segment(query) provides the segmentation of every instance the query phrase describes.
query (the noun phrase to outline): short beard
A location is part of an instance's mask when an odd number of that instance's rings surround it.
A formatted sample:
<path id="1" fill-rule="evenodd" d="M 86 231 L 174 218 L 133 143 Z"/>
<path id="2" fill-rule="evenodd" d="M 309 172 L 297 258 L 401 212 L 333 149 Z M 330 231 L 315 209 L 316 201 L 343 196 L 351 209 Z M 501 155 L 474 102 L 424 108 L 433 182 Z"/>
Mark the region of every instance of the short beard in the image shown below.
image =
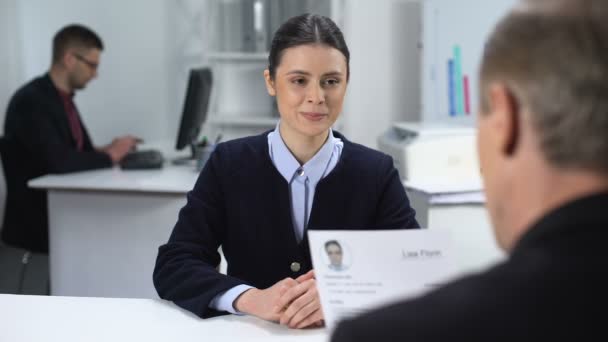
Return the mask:
<path id="1" fill-rule="evenodd" d="M 70 76 L 68 79 L 68 81 L 69 85 L 72 90 L 72 91 L 81 90 L 85 88 L 86 87 L 86 83 L 83 84 L 83 83 L 78 82 L 75 78 Z"/>

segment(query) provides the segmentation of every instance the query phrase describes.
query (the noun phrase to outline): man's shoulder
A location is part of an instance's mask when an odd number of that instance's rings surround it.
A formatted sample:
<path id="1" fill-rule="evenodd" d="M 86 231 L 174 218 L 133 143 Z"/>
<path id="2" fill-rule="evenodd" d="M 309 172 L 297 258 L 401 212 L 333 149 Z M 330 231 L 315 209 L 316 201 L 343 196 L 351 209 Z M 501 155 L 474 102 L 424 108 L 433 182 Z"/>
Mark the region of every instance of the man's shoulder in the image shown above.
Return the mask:
<path id="1" fill-rule="evenodd" d="M 478 329 L 478 332 L 463 335 L 473 336 L 479 334 L 483 335 L 483 330 L 490 329 L 494 322 L 500 322 L 500 316 L 495 312 L 499 306 L 505 315 L 512 314 L 511 310 L 499 304 L 505 299 L 504 295 L 507 279 L 503 279 L 504 269 L 496 268 L 490 271 L 460 278 L 422 296 L 392 304 L 372 311 L 353 319 L 344 321 L 336 331 L 337 337 L 331 340 L 339 342 L 348 340 L 361 341 L 367 340 L 358 336 L 373 337 L 380 340 L 399 340 L 408 339 L 431 341 L 437 341 L 453 337 L 458 339 L 458 331 L 466 330 L 470 333 L 470 329 Z M 471 323 L 484 321 L 488 324 L 482 327 L 472 328 Z"/>
<path id="2" fill-rule="evenodd" d="M 16 103 L 20 103 L 24 101 L 30 102 L 35 99 L 36 100 L 41 101 L 50 96 L 49 86 L 48 82 L 49 82 L 47 75 L 43 75 L 32 79 L 20 87 L 14 94 L 11 100 Z"/>

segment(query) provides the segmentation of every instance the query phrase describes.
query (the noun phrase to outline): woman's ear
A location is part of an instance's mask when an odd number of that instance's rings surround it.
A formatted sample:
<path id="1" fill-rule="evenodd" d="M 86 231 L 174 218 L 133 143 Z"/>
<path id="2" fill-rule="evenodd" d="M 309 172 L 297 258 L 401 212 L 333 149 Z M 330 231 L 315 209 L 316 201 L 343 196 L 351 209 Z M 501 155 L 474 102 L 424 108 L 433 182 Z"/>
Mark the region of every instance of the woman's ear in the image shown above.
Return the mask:
<path id="1" fill-rule="evenodd" d="M 271 96 L 276 96 L 276 91 L 274 87 L 274 82 L 271 77 L 270 73 L 268 69 L 265 69 L 264 72 L 264 77 L 267 90 L 268 94 Z"/>

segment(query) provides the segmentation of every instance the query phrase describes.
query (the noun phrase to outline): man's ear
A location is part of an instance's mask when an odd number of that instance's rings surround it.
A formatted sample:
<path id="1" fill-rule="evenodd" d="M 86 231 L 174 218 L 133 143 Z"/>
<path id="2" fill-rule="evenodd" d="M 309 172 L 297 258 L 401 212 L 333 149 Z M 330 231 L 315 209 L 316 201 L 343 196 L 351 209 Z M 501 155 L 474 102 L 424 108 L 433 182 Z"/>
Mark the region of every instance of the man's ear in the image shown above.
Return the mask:
<path id="1" fill-rule="evenodd" d="M 77 61 L 72 51 L 71 50 L 67 50 L 63 55 L 61 60 L 64 67 L 68 69 L 70 69 Z"/>
<path id="2" fill-rule="evenodd" d="M 271 77 L 270 73 L 268 69 L 265 69 L 264 72 L 264 77 L 267 90 L 268 94 L 271 96 L 276 96 L 276 91 L 274 87 L 274 82 Z"/>
<path id="3" fill-rule="evenodd" d="M 491 115 L 493 116 L 492 121 L 493 130 L 496 135 L 497 142 L 501 152 L 507 156 L 511 156 L 515 154 L 521 138 L 520 134 L 521 114 L 521 104 L 507 85 L 503 83 L 494 83 L 489 86 L 488 99 Z"/>

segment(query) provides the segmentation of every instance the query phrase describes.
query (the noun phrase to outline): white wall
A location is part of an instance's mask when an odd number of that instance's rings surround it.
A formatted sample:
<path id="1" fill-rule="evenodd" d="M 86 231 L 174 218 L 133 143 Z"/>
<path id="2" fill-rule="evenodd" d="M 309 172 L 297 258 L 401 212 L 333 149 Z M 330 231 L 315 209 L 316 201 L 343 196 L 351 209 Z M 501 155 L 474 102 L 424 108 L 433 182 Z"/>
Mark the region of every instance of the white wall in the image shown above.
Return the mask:
<path id="1" fill-rule="evenodd" d="M 52 38 L 58 29 L 69 23 L 80 23 L 90 27 L 100 35 L 105 45 L 98 78 L 90 83 L 88 87 L 77 95 L 76 102 L 95 143 L 99 145 L 107 143 L 116 135 L 132 133 L 149 141 L 169 139 L 175 139 L 175 131 L 171 129 L 169 122 L 177 120 L 169 107 L 169 96 L 170 92 L 168 58 L 166 3 L 161 0 L 133 0 L 125 1 L 115 0 L 93 1 L 67 0 L 29 0 L 19 1 L 24 63 L 23 82 L 49 70 Z"/>
<path id="2" fill-rule="evenodd" d="M 424 120 L 431 121 L 459 121 L 467 123 L 474 123 L 478 99 L 478 70 L 482 55 L 485 40 L 501 17 L 507 13 L 516 0 L 424 0 L 424 34 L 422 91 L 423 115 Z M 460 46 L 462 51 L 462 71 L 469 76 L 471 96 L 471 116 L 450 117 L 448 92 L 447 61 L 453 54 L 453 48 L 456 44 Z"/>
<path id="3" fill-rule="evenodd" d="M 0 126 L 3 134 L 5 111 L 11 95 L 19 85 L 22 72 L 21 67 L 21 54 L 19 29 L 17 24 L 18 8 L 18 0 L 0 0 L 0 46 L 2 47 L 0 55 Z M 2 229 L 2 221 L 4 217 L 4 207 L 6 192 L 6 187 L 2 169 L 0 169 L 0 199 L 0 232 Z"/>
<path id="4" fill-rule="evenodd" d="M 19 55 L 24 57 L 22 67 L 12 62 L 6 80 L 0 81 L 0 102 L 3 117 L 6 100 L 19 84 L 46 71 L 50 60 L 52 35 L 63 25 L 73 22 L 85 23 L 101 34 L 106 46 L 102 59 L 99 78 L 77 96 L 77 103 L 96 144 L 107 143 L 115 134 L 134 133 L 149 141 L 160 140 L 174 141 L 181 112 L 187 67 L 200 65 L 198 56 L 206 53 L 202 47 L 193 53 L 184 50 L 205 45 L 209 1 L 116 0 L 98 1 L 58 0 L 52 2 L 41 0 L 3 0 L 0 38 L 2 46 L 13 46 L 0 53 L 0 68 L 10 60 L 19 60 Z M 446 61 L 454 44 L 461 45 L 463 52 L 463 70 L 471 79 L 472 108 L 476 108 L 477 96 L 476 75 L 484 39 L 494 24 L 515 0 L 418 0 L 333 1 L 344 6 L 339 14 L 347 42 L 351 51 L 351 79 L 341 122 L 341 129 L 353 141 L 375 147 L 377 137 L 394 122 L 422 118 L 426 120 L 450 120 L 447 111 Z M 411 2 L 424 4 L 422 30 L 407 13 L 407 4 Z M 416 35 L 420 35 L 423 43 L 422 56 L 417 46 Z M 465 119 L 473 122 L 474 116 Z M 5 13 L 17 13 L 11 17 Z M 415 63 L 404 63 L 405 59 Z"/>
<path id="5" fill-rule="evenodd" d="M 420 53 L 417 47 L 421 33 L 421 23 L 415 19 L 416 15 L 410 12 L 419 1 L 395 0 L 377 0 L 373 1 L 345 1 L 343 30 L 351 55 L 351 77 L 342 119 L 345 133 L 350 140 L 375 148 L 377 137 L 395 121 L 414 120 L 420 118 Z"/>
<path id="6" fill-rule="evenodd" d="M 352 74 L 342 119 L 344 131 L 351 140 L 376 148 L 376 138 L 396 121 L 413 120 L 474 123 L 478 100 L 477 75 L 485 39 L 499 20 L 517 0 L 389 0 L 361 1 L 344 1 L 344 33 L 351 52 L 351 68 Z M 462 71 L 469 76 L 470 101 L 472 114 L 468 116 L 449 117 L 447 76 L 447 60 L 453 55 L 453 48 L 457 43 L 462 49 Z M 412 3 L 420 3 L 422 8 L 422 27 L 418 27 L 413 11 Z M 418 97 L 418 101 L 409 97 L 413 94 Z"/>
<path id="7" fill-rule="evenodd" d="M 0 46 L 2 46 L 2 51 L 0 54 L 0 80 L 0 120 L 2 127 L 4 123 L 5 110 L 9 100 L 21 81 L 22 72 L 20 31 L 17 18 L 19 14 L 18 0 L 0 0 Z"/>

